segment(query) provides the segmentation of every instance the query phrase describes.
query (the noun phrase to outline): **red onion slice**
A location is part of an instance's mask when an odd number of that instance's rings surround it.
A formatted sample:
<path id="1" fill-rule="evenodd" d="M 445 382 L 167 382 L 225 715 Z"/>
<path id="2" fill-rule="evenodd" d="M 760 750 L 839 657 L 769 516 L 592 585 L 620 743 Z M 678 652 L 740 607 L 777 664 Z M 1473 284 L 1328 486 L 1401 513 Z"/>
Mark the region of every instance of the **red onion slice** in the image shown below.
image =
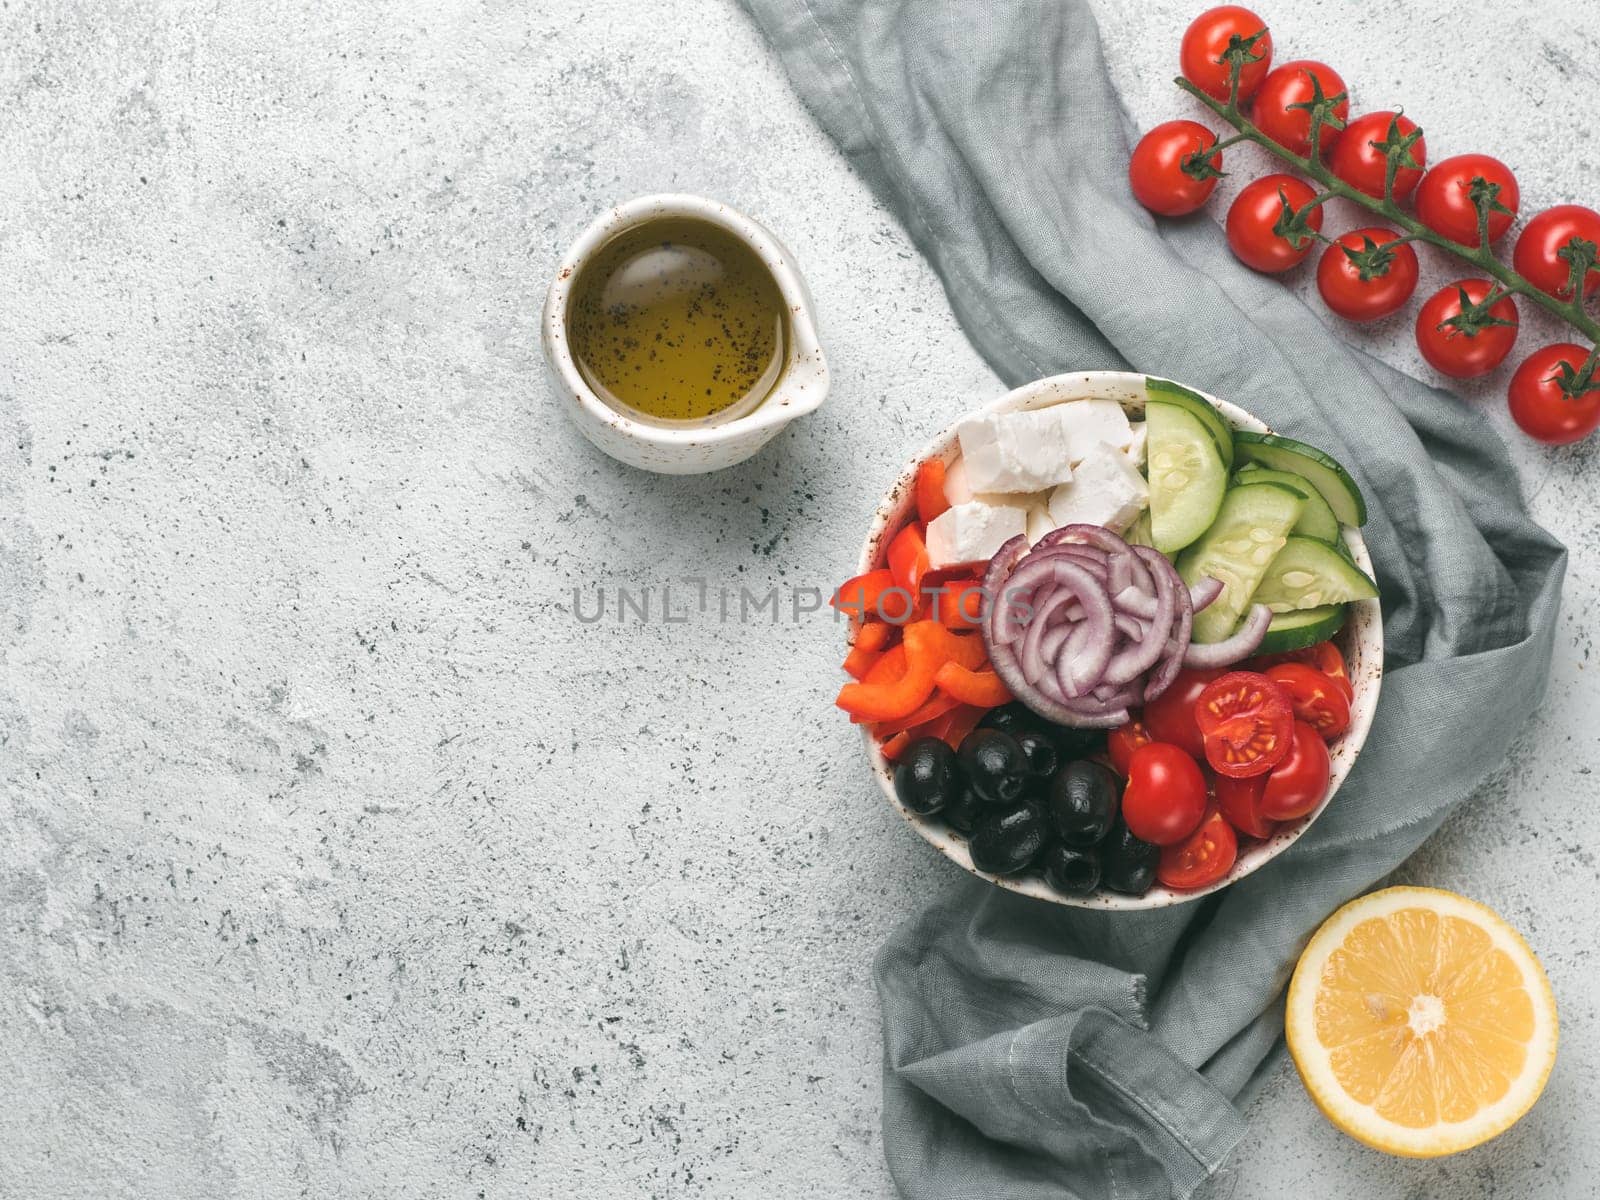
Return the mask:
<path id="1" fill-rule="evenodd" d="M 1165 652 L 1178 610 L 1177 594 L 1185 593 L 1182 582 L 1168 564 L 1171 573 L 1157 569 L 1152 575 L 1156 589 L 1155 609 L 1142 639 L 1132 641 L 1112 658 L 1103 675 L 1107 683 L 1118 685 L 1129 684 L 1154 668 Z"/>
<path id="2" fill-rule="evenodd" d="M 1174 594 L 1175 612 L 1172 631 L 1157 665 L 1146 683 L 1144 698 L 1146 703 L 1160 696 L 1173 682 L 1183 667 L 1184 654 L 1189 642 L 1192 628 L 1193 608 L 1189 592 L 1168 560 L 1150 547 L 1134 547 L 1134 551 L 1155 574 L 1171 571 L 1170 581 L 1176 578 L 1177 584 Z"/>
<path id="3" fill-rule="evenodd" d="M 1207 607 L 1219 597 L 1224 589 L 1222 582 L 1210 576 L 1205 576 L 1189 589 L 1190 598 L 1194 613 L 1198 613 Z"/>
<path id="4" fill-rule="evenodd" d="M 1155 615 L 1157 603 L 1153 593 L 1148 594 L 1130 586 L 1112 596 L 1113 605 L 1119 612 L 1123 612 L 1148 620 Z"/>
<path id="5" fill-rule="evenodd" d="M 1273 616 L 1271 611 L 1264 603 L 1251 606 L 1238 629 L 1226 640 L 1214 643 L 1190 643 L 1183 656 L 1185 666 L 1203 668 L 1229 666 L 1249 656 L 1259 647 L 1265 636 Z"/>

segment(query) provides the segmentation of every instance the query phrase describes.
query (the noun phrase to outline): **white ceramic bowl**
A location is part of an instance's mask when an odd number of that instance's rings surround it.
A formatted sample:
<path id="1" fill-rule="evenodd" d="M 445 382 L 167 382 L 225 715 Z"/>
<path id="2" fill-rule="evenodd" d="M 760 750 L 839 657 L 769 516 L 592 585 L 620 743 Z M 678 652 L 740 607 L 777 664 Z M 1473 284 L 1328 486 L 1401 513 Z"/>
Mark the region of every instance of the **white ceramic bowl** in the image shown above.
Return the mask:
<path id="1" fill-rule="evenodd" d="M 869 730 L 863 729 L 867 755 L 885 797 L 924 839 L 961 867 L 1001 887 L 1036 898 L 1070 906 L 1112 910 L 1153 909 L 1191 901 L 1245 877 L 1286 850 L 1327 807 L 1352 766 L 1368 734 L 1378 697 L 1383 669 L 1383 635 L 1378 600 L 1354 603 L 1347 623 L 1334 640 L 1343 653 L 1354 692 L 1349 730 L 1329 747 L 1332 772 L 1328 795 L 1317 809 L 1303 819 L 1279 828 L 1274 835 L 1243 850 L 1228 876 L 1206 888 L 1180 892 L 1157 884 L 1141 897 L 1102 891 L 1084 898 L 1060 895 L 1037 876 L 998 877 L 975 870 L 964 838 L 936 817 L 920 817 L 899 804 L 892 785 L 892 765 L 882 756 Z M 985 412 L 1005 412 L 1037 408 L 1070 399 L 1105 398 L 1118 400 L 1130 414 L 1142 413 L 1145 402 L 1145 375 L 1125 372 L 1089 372 L 1051 376 L 1016 389 L 985 407 Z M 889 535 L 898 530 L 911 509 L 917 464 L 935 456 L 951 462 L 959 453 L 953 424 L 907 464 L 880 504 L 863 547 L 859 568 L 862 572 L 880 565 Z M 1266 424 L 1233 404 L 1201 393 L 1237 429 L 1270 433 Z M 1344 537 L 1357 563 L 1370 575 L 1372 566 L 1359 530 L 1347 529 Z"/>
<path id="2" fill-rule="evenodd" d="M 588 440 L 613 458 L 642 469 L 669 474 L 701 473 L 732 466 L 758 452 L 792 420 L 816 409 L 827 396 L 830 375 L 817 337 L 812 301 L 790 251 L 765 227 L 727 204 L 688 194 L 655 194 L 631 200 L 602 214 L 580 235 L 561 262 L 548 291 L 541 326 L 542 345 L 551 381 L 561 405 Z M 572 357 L 567 338 L 568 304 L 572 287 L 596 252 L 619 233 L 649 221 L 666 218 L 693 218 L 720 226 L 747 244 L 767 266 L 789 310 L 789 336 L 784 368 L 770 394 L 753 411 L 727 420 L 667 425 L 637 420 L 603 402 L 585 382 Z"/>

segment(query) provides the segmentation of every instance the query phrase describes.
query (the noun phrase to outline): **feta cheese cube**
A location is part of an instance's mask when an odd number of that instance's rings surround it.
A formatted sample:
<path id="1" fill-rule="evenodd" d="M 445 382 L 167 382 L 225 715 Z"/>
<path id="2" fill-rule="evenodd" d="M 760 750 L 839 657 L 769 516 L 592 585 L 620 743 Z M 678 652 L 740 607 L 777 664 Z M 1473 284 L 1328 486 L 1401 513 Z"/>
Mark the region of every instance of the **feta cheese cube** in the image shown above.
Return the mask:
<path id="1" fill-rule="evenodd" d="M 1069 480 L 1072 473 L 1067 453 L 1066 434 L 1061 419 L 1054 408 L 1026 412 L 978 415 L 962 423 L 957 431 L 963 455 L 967 484 L 974 493 L 1009 493 L 1038 491 Z"/>
<path id="2" fill-rule="evenodd" d="M 973 498 L 973 493 L 967 477 L 966 459 L 959 455 L 947 468 L 944 489 L 945 498 L 951 506 L 956 506 L 970 502 Z"/>
<path id="3" fill-rule="evenodd" d="M 990 505 L 976 500 L 952 507 L 929 523 L 926 530 L 926 543 L 931 567 L 935 569 L 984 561 L 990 558 L 1006 541 L 1026 531 L 1026 512 L 1021 508 L 1008 505 Z"/>
<path id="4" fill-rule="evenodd" d="M 1147 423 L 1141 422 L 1132 426 L 1131 440 L 1125 452 L 1130 462 L 1137 468 L 1144 468 L 1146 461 L 1146 451 L 1148 432 Z"/>
<path id="5" fill-rule="evenodd" d="M 1133 431 L 1120 404 L 1112 400 L 1087 399 L 1067 402 L 1041 409 L 1001 414 L 984 414 L 965 421 L 957 430 L 963 453 L 966 486 L 975 494 L 1036 491 L 1070 481 L 1073 467 L 1103 442 L 1124 450 L 1133 443 Z"/>
<path id="6" fill-rule="evenodd" d="M 1103 526 L 1119 534 L 1126 530 L 1148 504 L 1148 487 L 1138 469 L 1131 464 L 1123 448 L 1107 443 L 1098 443 L 1078 466 L 1071 481 L 1055 489 L 1049 501 L 1049 515 L 1056 526 L 1081 523 Z"/>
<path id="7" fill-rule="evenodd" d="M 1026 532 L 1030 545 L 1036 543 L 1046 534 L 1052 531 L 1056 526 L 1050 515 L 1046 504 L 1041 503 L 1028 507 L 1026 515 Z"/>

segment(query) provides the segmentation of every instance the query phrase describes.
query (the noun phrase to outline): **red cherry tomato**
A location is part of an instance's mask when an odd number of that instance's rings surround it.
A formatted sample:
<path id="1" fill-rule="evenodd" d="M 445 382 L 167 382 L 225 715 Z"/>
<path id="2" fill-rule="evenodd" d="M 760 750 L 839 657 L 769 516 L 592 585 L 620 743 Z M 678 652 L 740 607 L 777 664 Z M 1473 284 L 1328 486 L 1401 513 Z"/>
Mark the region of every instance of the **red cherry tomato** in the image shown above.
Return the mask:
<path id="1" fill-rule="evenodd" d="M 1313 78 L 1320 84 L 1323 96 L 1329 100 L 1347 91 L 1344 81 L 1330 66 L 1313 60 L 1295 60 L 1276 67 L 1263 80 L 1251 106 L 1251 119 L 1269 138 L 1298 155 L 1307 156 L 1310 150 L 1310 112 L 1294 106 L 1309 103 L 1313 98 Z M 1320 149 L 1325 154 L 1339 135 L 1339 131 L 1325 125 L 1320 136 Z M 1334 106 L 1333 112 L 1342 121 L 1348 118 L 1349 105 L 1347 96 Z"/>
<path id="2" fill-rule="evenodd" d="M 1570 343 L 1558 343 L 1538 349 L 1524 361 L 1512 377 L 1508 392 L 1509 410 L 1519 427 L 1531 437 L 1549 444 L 1566 444 L 1584 438 L 1600 426 L 1600 378 L 1591 379 L 1575 394 L 1569 394 L 1568 387 L 1576 387 L 1578 373 L 1590 354 L 1583 347 Z"/>
<path id="3" fill-rule="evenodd" d="M 1124 725 L 1112 730 L 1108 736 L 1108 756 L 1114 769 L 1127 779 L 1133 754 L 1138 748 L 1149 744 L 1154 740 L 1144 724 L 1136 717 Z"/>
<path id="4" fill-rule="evenodd" d="M 1179 748 L 1165 743 L 1154 742 L 1137 749 L 1131 757 L 1127 782 L 1122 801 L 1122 816 L 1130 832 L 1140 839 L 1158 845 L 1169 845 L 1185 838 L 1199 825 L 1205 813 L 1207 800 L 1205 780 L 1196 762 Z"/>
<path id="5" fill-rule="evenodd" d="M 1328 676 L 1308 665 L 1300 663 L 1283 663 L 1268 669 L 1266 675 L 1281 687 L 1288 697 L 1296 720 L 1311 725 L 1323 739 L 1331 739 L 1345 732 L 1350 722 L 1349 700 L 1340 685 Z"/>
<path id="6" fill-rule="evenodd" d="M 1389 316 L 1404 306 L 1415 290 L 1419 276 L 1418 258 L 1410 243 L 1393 244 L 1399 235 L 1382 227 L 1368 227 L 1343 234 L 1325 249 L 1318 263 L 1317 288 L 1329 310 L 1350 321 L 1367 322 Z"/>
<path id="7" fill-rule="evenodd" d="M 1378 111 L 1361 116 L 1349 122 L 1331 149 L 1328 160 L 1329 166 L 1338 178 L 1370 196 L 1383 198 L 1387 166 L 1386 154 L 1376 146 L 1388 140 L 1392 121 L 1403 139 L 1419 129 L 1417 125 L 1404 115 L 1388 111 Z M 1417 186 L 1426 164 L 1425 139 L 1419 136 L 1409 149 L 1416 166 L 1403 166 L 1397 171 L 1394 184 L 1394 198 L 1401 202 Z"/>
<path id="8" fill-rule="evenodd" d="M 1237 858 L 1238 844 L 1234 829 L 1219 812 L 1212 812 L 1195 831 L 1180 843 L 1163 847 L 1156 871 L 1158 881 L 1168 887 L 1183 890 L 1191 890 L 1207 886 L 1225 877 L 1232 868 Z"/>
<path id="9" fill-rule="evenodd" d="M 1489 241 L 1494 243 L 1510 228 L 1519 207 L 1520 191 L 1514 175 L 1504 163 L 1488 155 L 1466 154 L 1446 159 L 1429 169 L 1416 189 L 1414 203 L 1418 217 L 1430 230 L 1474 248 L 1480 244 L 1478 212 L 1472 196 L 1474 187 L 1498 187 L 1492 200 L 1507 212 L 1491 207 L 1488 224 Z"/>
<path id="10" fill-rule="evenodd" d="M 1235 255 L 1248 266 L 1263 273 L 1282 273 L 1300 264 L 1316 244 L 1315 238 L 1304 233 L 1295 241 L 1276 232 L 1280 221 L 1285 218 L 1284 205 L 1297 214 L 1316 196 L 1311 186 L 1297 177 L 1285 174 L 1272 174 L 1253 181 L 1242 189 L 1230 207 L 1226 220 L 1226 237 Z M 1323 222 L 1323 211 L 1320 205 L 1305 212 L 1305 220 L 1311 229 L 1320 232 Z"/>
<path id="11" fill-rule="evenodd" d="M 1487 314 L 1495 323 L 1485 324 L 1473 330 L 1452 323 L 1468 305 L 1478 305 L 1490 294 L 1491 282 L 1480 279 L 1463 279 L 1447 285 L 1427 300 L 1419 311 L 1415 328 L 1416 341 L 1423 358 L 1435 369 L 1454 378 L 1470 378 L 1486 374 L 1504 361 L 1514 345 L 1518 331 L 1518 310 L 1509 294 L 1491 306 Z"/>
<path id="12" fill-rule="evenodd" d="M 1180 65 L 1183 77 L 1217 100 L 1226 100 L 1229 96 L 1231 67 L 1225 56 L 1231 45 L 1247 45 L 1253 60 L 1245 62 L 1241 70 L 1238 96 L 1241 104 L 1255 94 L 1270 69 L 1273 42 L 1264 22 L 1250 10 L 1236 5 L 1224 5 L 1207 10 L 1194 19 L 1183 35 L 1180 50 Z"/>
<path id="13" fill-rule="evenodd" d="M 1295 721 L 1289 754 L 1267 775 L 1259 808 L 1265 818 L 1277 821 L 1294 820 L 1307 814 L 1319 805 L 1326 794 L 1331 775 L 1331 763 L 1327 747 L 1315 730 L 1304 722 Z"/>
<path id="14" fill-rule="evenodd" d="M 1204 154 L 1217 140 L 1216 135 L 1202 124 L 1188 120 L 1174 120 L 1155 126 L 1140 139 L 1130 159 L 1129 180 L 1134 195 L 1141 205 L 1160 215 L 1172 217 L 1190 214 L 1202 207 L 1216 187 L 1223 161 L 1221 153 Z"/>
<path id="15" fill-rule="evenodd" d="M 1215 793 L 1220 812 L 1237 831 L 1246 836 L 1262 839 L 1269 837 L 1275 828 L 1275 822 L 1269 820 L 1261 813 L 1260 804 L 1267 776 L 1260 775 L 1246 778 L 1216 777 Z"/>
<path id="16" fill-rule="evenodd" d="M 1204 760 L 1204 739 L 1195 720 L 1194 706 L 1204 688 L 1225 673 L 1225 669 L 1189 669 L 1180 672 L 1165 692 L 1145 705 L 1143 720 L 1152 740 L 1173 744 L 1183 749 L 1199 762 Z"/>
<path id="17" fill-rule="evenodd" d="M 1513 264 L 1517 272 L 1543 291 L 1563 299 L 1571 299 L 1570 264 L 1559 253 L 1575 240 L 1600 245 L 1600 213 L 1582 205 L 1568 204 L 1554 207 L 1539 213 L 1529 221 L 1519 236 L 1513 253 Z M 1584 277 L 1583 291 L 1586 298 L 1600 286 L 1600 270 L 1590 269 Z"/>
<path id="18" fill-rule="evenodd" d="M 1344 659 L 1337 647 L 1331 642 L 1321 642 L 1308 647 L 1258 656 L 1249 660 L 1245 665 L 1249 669 L 1265 673 L 1270 667 L 1286 662 L 1298 662 L 1313 666 L 1340 685 L 1346 696 L 1347 701 L 1353 701 L 1353 688 L 1349 680 Z"/>
<path id="19" fill-rule="evenodd" d="M 1268 772 L 1288 753 L 1294 719 L 1287 696 L 1269 677 L 1255 672 L 1234 671 L 1220 677 L 1202 691 L 1195 708 L 1196 721 L 1203 736 L 1206 761 L 1221 775 L 1244 777 Z"/>

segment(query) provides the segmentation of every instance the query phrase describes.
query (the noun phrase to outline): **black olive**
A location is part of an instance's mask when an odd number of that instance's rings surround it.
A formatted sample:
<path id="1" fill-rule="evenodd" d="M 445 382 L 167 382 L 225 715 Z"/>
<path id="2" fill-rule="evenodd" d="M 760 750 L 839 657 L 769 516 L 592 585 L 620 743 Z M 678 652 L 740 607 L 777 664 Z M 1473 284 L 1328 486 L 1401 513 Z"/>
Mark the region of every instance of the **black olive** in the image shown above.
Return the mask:
<path id="1" fill-rule="evenodd" d="M 986 808 L 978 819 L 968 840 L 969 849 L 974 865 L 978 870 L 997 875 L 1013 875 L 1027 870 L 1036 860 L 1048 841 L 1048 820 L 1042 805 L 1030 800 L 1008 806 Z"/>
<path id="2" fill-rule="evenodd" d="M 1132 895 L 1143 895 L 1154 882 L 1157 864 L 1160 856 L 1160 847 L 1137 839 L 1120 820 L 1100 848 L 1103 885 L 1109 889 Z"/>
<path id="3" fill-rule="evenodd" d="M 933 737 L 919 737 L 906 747 L 895 767 L 893 778 L 896 795 L 904 806 L 916 814 L 927 815 L 940 811 L 956 793 L 961 781 L 955 754 L 943 740 Z"/>
<path id="4" fill-rule="evenodd" d="M 1101 867 L 1098 855 L 1092 848 L 1074 848 L 1058 843 L 1050 846 L 1043 853 L 1041 864 L 1046 882 L 1055 890 L 1067 895 L 1081 896 L 1091 894 L 1100 883 Z"/>
<path id="5" fill-rule="evenodd" d="M 979 728 L 992 728 L 1016 736 L 1026 730 L 1047 731 L 1053 728 L 1047 721 L 1018 701 L 989 710 L 979 723 Z"/>
<path id="6" fill-rule="evenodd" d="M 1098 752 L 1104 748 L 1106 741 L 1106 736 L 1103 730 L 1085 729 L 1061 726 L 1052 726 L 1051 731 L 1055 738 L 1059 755 L 1063 761 L 1083 758 Z"/>
<path id="7" fill-rule="evenodd" d="M 961 781 L 955 789 L 941 815 L 950 827 L 964 834 L 970 834 L 978 818 L 986 807 L 986 802 L 965 781 Z"/>
<path id="8" fill-rule="evenodd" d="M 1120 782 L 1114 772 L 1102 764 L 1089 760 L 1079 760 L 1066 764 L 1054 777 L 1048 791 L 1048 807 L 1056 831 L 1066 844 L 1078 846 L 1091 845 L 1103 839 L 1116 821 L 1120 808 Z"/>
<path id="9" fill-rule="evenodd" d="M 1014 736 L 1023 753 L 1029 775 L 1039 779 L 1047 779 L 1056 773 L 1060 759 L 1054 739 L 1042 731 L 1023 730 Z"/>
<path id="10" fill-rule="evenodd" d="M 1020 798 L 1028 779 L 1028 763 L 1016 739 L 1009 734 L 993 729 L 976 729 L 961 742 L 958 759 L 965 776 L 982 798 L 993 804 L 1006 804 Z"/>

